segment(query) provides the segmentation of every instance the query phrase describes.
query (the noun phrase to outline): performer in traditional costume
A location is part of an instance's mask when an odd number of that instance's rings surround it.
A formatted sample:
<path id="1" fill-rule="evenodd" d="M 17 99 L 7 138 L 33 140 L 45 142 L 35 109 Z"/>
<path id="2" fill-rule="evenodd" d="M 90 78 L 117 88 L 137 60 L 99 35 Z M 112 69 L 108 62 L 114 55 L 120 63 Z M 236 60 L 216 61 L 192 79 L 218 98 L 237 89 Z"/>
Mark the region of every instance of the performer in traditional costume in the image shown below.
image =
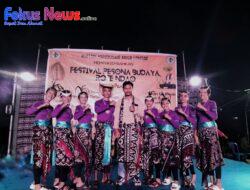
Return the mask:
<path id="1" fill-rule="evenodd" d="M 76 179 L 75 177 L 74 183 L 76 183 L 76 188 L 80 189 L 85 188 L 89 188 L 89 183 L 91 172 L 92 149 L 91 128 L 92 130 L 91 124 L 92 118 L 94 115 L 91 111 L 90 106 L 91 105 L 87 104 L 88 98 L 88 94 L 83 91 L 79 93 L 78 97 L 80 104 L 76 108 L 74 115 L 74 119 L 78 121 L 78 123 L 76 126 L 76 130 L 74 136 L 74 143 L 75 165 L 75 173 Z M 82 174 L 83 169 L 84 165 L 85 167 L 84 183 L 83 183 L 81 174 Z"/>
<path id="2" fill-rule="evenodd" d="M 112 94 L 112 90 L 113 86 L 110 84 L 100 84 L 103 98 L 95 102 L 95 111 L 97 114 L 97 120 L 95 124 L 95 131 L 96 129 L 95 139 L 94 150 L 95 148 L 94 157 L 95 155 L 94 162 L 95 178 L 94 187 L 96 188 L 98 185 L 98 173 L 101 172 L 103 173 L 102 183 L 112 183 L 111 178 L 110 180 L 111 160 L 111 150 L 113 142 L 112 138 L 114 119 L 115 102 L 111 100 L 110 99 Z"/>
<path id="3" fill-rule="evenodd" d="M 178 153 L 180 161 L 180 169 L 181 175 L 184 181 L 185 185 L 191 187 L 195 187 L 196 178 L 193 161 L 192 159 L 195 153 L 194 131 L 196 126 L 196 113 L 195 108 L 188 103 L 189 101 L 189 95 L 187 91 L 183 90 L 179 92 L 179 103 L 180 103 L 176 109 L 176 113 L 178 114 L 180 125 L 178 129 L 177 131 L 176 129 L 176 140 Z M 190 176 L 190 172 L 192 176 L 191 178 Z"/>
<path id="4" fill-rule="evenodd" d="M 223 157 L 219 141 L 217 130 L 217 125 L 215 121 L 218 119 L 217 108 L 216 102 L 209 99 L 211 92 L 210 88 L 207 86 L 202 86 L 199 91 L 200 101 L 197 105 L 196 109 L 197 115 L 197 120 L 198 122 L 197 127 L 198 139 L 196 136 L 196 142 L 199 146 L 201 150 L 199 155 L 197 157 L 197 166 L 202 172 L 203 176 L 202 178 L 203 184 L 206 188 L 208 187 L 207 178 L 208 174 L 212 176 L 215 171 L 216 177 L 216 181 L 212 181 L 212 186 L 209 188 L 219 190 L 223 189 L 221 181 L 221 166 L 224 165 Z"/>
<path id="5" fill-rule="evenodd" d="M 157 123 L 158 113 L 159 115 L 157 108 L 154 107 L 154 100 L 150 93 L 145 99 L 146 109 L 144 110 L 144 114 L 143 121 L 144 119 L 143 128 L 143 168 L 146 181 L 147 184 L 151 187 L 157 187 L 162 184 L 160 178 L 161 166 L 160 160 L 161 156 L 160 147 L 160 142 Z M 154 170 L 155 168 L 156 177 L 154 177 Z"/>
<path id="6" fill-rule="evenodd" d="M 54 127 L 55 144 L 56 162 L 56 177 L 54 183 L 55 188 L 62 189 L 64 190 L 69 188 L 66 184 L 67 177 L 71 170 L 70 170 L 73 165 L 74 158 L 73 141 L 73 136 L 71 128 L 71 120 L 73 117 L 72 111 L 70 107 L 70 104 L 72 96 L 70 91 L 68 90 L 63 90 L 60 95 L 62 100 L 62 104 L 57 105 L 53 112 L 52 113 L 52 117 L 57 119 L 56 120 L 56 124 Z"/>
<path id="7" fill-rule="evenodd" d="M 115 136 L 118 140 L 117 146 L 118 168 L 118 178 L 116 183 L 120 186 L 132 178 L 135 186 L 140 186 L 141 182 L 139 178 L 139 173 L 141 169 L 141 160 L 142 144 L 142 140 L 141 121 L 143 113 L 143 105 L 138 98 L 134 97 L 133 92 L 132 94 L 133 88 L 133 83 L 129 81 L 125 81 L 123 84 L 123 89 L 124 95 L 122 99 L 117 102 L 115 110 L 115 122 L 114 126 L 115 132 Z"/>
<path id="8" fill-rule="evenodd" d="M 164 97 L 161 101 L 161 105 L 163 109 L 163 110 L 159 115 L 158 120 L 159 130 L 161 142 L 161 151 L 162 165 L 162 169 L 164 177 L 164 179 L 162 183 L 163 185 L 167 185 L 171 184 L 171 189 L 175 190 L 179 190 L 180 186 L 178 182 L 178 172 L 179 162 L 178 164 L 179 159 L 176 142 L 176 136 L 175 132 L 179 125 L 179 121 L 176 112 L 170 109 L 170 101 L 168 98 Z M 173 181 L 171 177 L 171 176 L 171 172 L 173 176 Z"/>
<path id="9" fill-rule="evenodd" d="M 56 97 L 57 91 L 54 87 L 51 87 L 46 90 L 46 92 L 44 96 L 44 100 L 36 102 L 30 107 L 25 111 L 29 115 L 35 115 L 35 120 L 33 128 L 32 146 L 33 154 L 33 162 L 34 182 L 30 188 L 38 190 L 42 189 L 46 189 L 45 187 L 41 187 L 40 182 L 41 175 L 45 179 L 48 173 L 51 166 L 51 155 L 53 143 L 53 139 L 52 120 L 51 114 L 54 108 L 50 104 L 51 100 L 52 100 Z"/>

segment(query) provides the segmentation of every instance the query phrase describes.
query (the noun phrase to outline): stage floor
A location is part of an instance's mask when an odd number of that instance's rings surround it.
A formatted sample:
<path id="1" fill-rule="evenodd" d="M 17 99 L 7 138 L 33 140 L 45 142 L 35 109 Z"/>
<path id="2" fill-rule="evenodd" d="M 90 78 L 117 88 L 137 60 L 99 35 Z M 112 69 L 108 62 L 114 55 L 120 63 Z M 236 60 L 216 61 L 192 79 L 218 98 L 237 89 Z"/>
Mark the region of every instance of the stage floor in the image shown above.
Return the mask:
<path id="1" fill-rule="evenodd" d="M 225 159 L 225 165 L 222 170 L 223 184 L 225 190 L 250 190 L 250 164 L 245 163 L 227 159 Z M 28 190 L 29 186 L 33 179 L 32 171 L 28 170 L 20 169 L 14 167 L 10 168 L 5 167 L 1 167 L 0 172 L 4 174 L 4 178 L 0 179 L 0 190 Z M 201 173 L 197 170 L 197 178 L 196 189 L 201 189 Z M 132 184 L 127 184 L 118 189 L 125 190 L 130 190 L 135 189 Z M 105 190 L 115 189 L 115 187 L 107 186 L 109 185 L 104 186 L 100 185 L 99 189 Z M 156 189 L 161 189 L 168 190 L 170 186 L 162 186 Z M 143 185 L 140 189 L 146 190 L 147 189 L 151 189 Z M 52 175 L 49 181 L 50 186 L 52 182 Z M 113 172 L 113 177 L 116 177 L 116 172 Z"/>

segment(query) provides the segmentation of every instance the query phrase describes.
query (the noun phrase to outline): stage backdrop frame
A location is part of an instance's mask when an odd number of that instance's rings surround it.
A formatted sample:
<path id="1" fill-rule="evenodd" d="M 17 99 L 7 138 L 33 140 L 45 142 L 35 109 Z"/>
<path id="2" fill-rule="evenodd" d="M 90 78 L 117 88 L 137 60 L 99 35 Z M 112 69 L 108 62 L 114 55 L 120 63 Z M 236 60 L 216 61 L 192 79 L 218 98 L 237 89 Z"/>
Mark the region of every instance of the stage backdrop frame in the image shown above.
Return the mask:
<path id="1" fill-rule="evenodd" d="M 54 83 L 60 87 L 71 91 L 73 95 L 72 102 L 71 102 L 73 111 L 78 102 L 77 97 L 80 89 L 77 86 L 83 87 L 84 90 L 89 93 L 89 103 L 93 109 L 95 101 L 101 98 L 99 83 L 110 83 L 114 85 L 112 99 L 116 101 L 123 97 L 122 87 L 122 83 L 128 80 L 134 83 L 134 95 L 143 102 L 149 91 L 151 91 L 155 99 L 155 103 L 157 108 L 161 109 L 159 104 L 163 94 L 171 99 L 171 109 L 175 108 L 177 104 L 177 55 L 173 54 L 153 53 L 104 50 L 80 49 L 49 49 L 45 87 L 48 88 Z M 52 103 L 54 106 L 61 103 L 59 96 Z"/>

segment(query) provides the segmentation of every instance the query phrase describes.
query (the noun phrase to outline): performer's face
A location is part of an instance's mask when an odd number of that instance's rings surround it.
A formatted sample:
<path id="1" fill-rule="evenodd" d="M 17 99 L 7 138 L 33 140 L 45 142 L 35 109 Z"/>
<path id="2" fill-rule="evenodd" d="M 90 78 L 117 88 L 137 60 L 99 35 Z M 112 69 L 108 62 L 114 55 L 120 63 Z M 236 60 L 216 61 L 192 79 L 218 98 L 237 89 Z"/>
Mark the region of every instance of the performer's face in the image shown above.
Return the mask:
<path id="1" fill-rule="evenodd" d="M 189 99 L 189 97 L 188 93 L 184 92 L 183 92 L 181 94 L 180 92 L 180 97 L 179 97 L 180 99 L 180 103 L 188 103 Z"/>
<path id="2" fill-rule="evenodd" d="M 199 96 L 202 102 L 207 101 L 209 99 L 209 95 L 208 94 L 207 89 L 200 89 L 199 92 Z"/>
<path id="3" fill-rule="evenodd" d="M 69 104 L 71 100 L 72 96 L 62 96 L 62 100 L 64 104 Z"/>
<path id="4" fill-rule="evenodd" d="M 164 110 L 168 110 L 170 108 L 170 104 L 167 100 L 163 100 L 161 104 L 161 105 Z"/>
<path id="5" fill-rule="evenodd" d="M 111 96 L 111 91 L 113 91 L 109 88 L 107 88 L 103 87 L 102 90 L 102 94 L 104 98 L 110 98 Z"/>
<path id="6" fill-rule="evenodd" d="M 55 98 L 56 92 L 53 90 L 49 90 L 45 95 L 44 99 L 45 99 L 46 102 L 49 102 Z"/>
<path id="7" fill-rule="evenodd" d="M 123 89 L 125 96 L 131 96 L 132 94 L 133 87 L 130 85 L 125 85 Z"/>
<path id="8" fill-rule="evenodd" d="M 80 104 L 86 105 L 85 104 L 87 103 L 88 99 L 89 98 L 85 95 L 87 94 L 82 94 L 81 96 L 80 94 L 79 100 Z"/>
<path id="9" fill-rule="evenodd" d="M 150 99 L 146 99 L 145 102 L 147 108 L 152 108 L 154 101 Z"/>

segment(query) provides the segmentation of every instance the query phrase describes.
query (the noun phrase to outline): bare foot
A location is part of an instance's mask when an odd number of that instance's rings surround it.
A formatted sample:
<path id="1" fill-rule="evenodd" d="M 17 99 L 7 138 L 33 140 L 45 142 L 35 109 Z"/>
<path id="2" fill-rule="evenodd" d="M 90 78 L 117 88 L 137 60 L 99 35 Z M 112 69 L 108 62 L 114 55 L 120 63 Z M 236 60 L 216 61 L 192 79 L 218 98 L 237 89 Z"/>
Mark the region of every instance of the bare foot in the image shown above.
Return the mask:
<path id="1" fill-rule="evenodd" d="M 161 184 L 161 179 L 160 178 L 156 178 L 156 182 L 159 184 Z"/>
<path id="2" fill-rule="evenodd" d="M 40 190 L 41 189 L 41 185 L 39 184 L 35 184 L 35 190 Z"/>
<path id="3" fill-rule="evenodd" d="M 58 185 L 59 181 L 60 183 L 59 178 L 55 178 L 53 185 L 54 186 Z"/>
<path id="4" fill-rule="evenodd" d="M 82 187 L 84 184 L 81 179 L 79 179 L 76 185 L 76 187 Z"/>
<path id="5" fill-rule="evenodd" d="M 79 181 L 77 177 L 75 179 L 74 177 L 73 183 L 75 184 L 79 182 L 77 181 Z"/>
<path id="6" fill-rule="evenodd" d="M 196 183 L 196 175 L 194 173 L 192 176 L 191 183 L 194 187 Z"/>
<path id="7" fill-rule="evenodd" d="M 102 179 L 102 183 L 105 183 L 107 180 L 108 179 L 106 174 L 104 174 Z"/>
<path id="8" fill-rule="evenodd" d="M 217 180 L 216 185 L 218 187 L 220 188 L 218 189 L 222 189 L 222 185 L 221 180 Z"/>
<path id="9" fill-rule="evenodd" d="M 58 186 L 58 189 L 62 189 L 65 184 L 64 182 L 60 182 Z"/>

